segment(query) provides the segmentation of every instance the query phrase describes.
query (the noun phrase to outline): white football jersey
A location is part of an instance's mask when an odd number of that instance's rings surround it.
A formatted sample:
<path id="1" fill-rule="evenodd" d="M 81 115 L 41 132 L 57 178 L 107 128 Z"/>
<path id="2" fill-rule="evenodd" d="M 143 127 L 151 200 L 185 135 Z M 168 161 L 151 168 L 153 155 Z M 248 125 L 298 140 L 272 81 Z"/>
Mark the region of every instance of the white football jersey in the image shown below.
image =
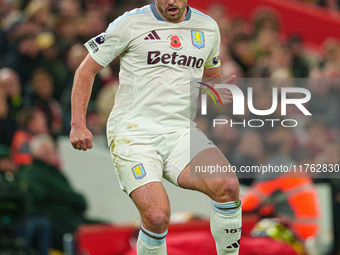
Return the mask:
<path id="1" fill-rule="evenodd" d="M 157 11 L 155 3 L 127 12 L 111 23 L 105 32 L 88 41 L 85 45 L 93 59 L 105 68 L 115 57 L 120 56 L 119 87 L 116 96 L 115 103 L 107 123 L 107 133 L 109 142 L 114 135 L 131 134 L 157 134 L 171 132 L 178 129 L 190 126 L 191 118 L 195 115 L 189 112 L 197 110 L 190 108 L 190 94 L 194 92 L 197 102 L 198 89 L 194 88 L 190 89 L 190 79 L 202 77 L 204 69 L 219 66 L 220 33 L 217 23 L 210 17 L 192 8 L 188 8 L 185 20 L 179 23 L 171 23 L 163 20 Z"/>

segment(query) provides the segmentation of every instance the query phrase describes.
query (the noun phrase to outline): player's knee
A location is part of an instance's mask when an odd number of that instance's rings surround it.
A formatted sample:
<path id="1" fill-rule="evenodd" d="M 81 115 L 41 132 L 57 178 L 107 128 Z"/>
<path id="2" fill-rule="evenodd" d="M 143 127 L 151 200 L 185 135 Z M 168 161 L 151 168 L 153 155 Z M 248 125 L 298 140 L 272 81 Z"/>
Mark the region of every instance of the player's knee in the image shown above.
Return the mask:
<path id="1" fill-rule="evenodd" d="M 217 202 L 224 202 L 235 201 L 239 199 L 239 183 L 237 178 L 235 177 L 236 178 L 231 178 L 219 179 L 217 183 L 214 186 L 213 193 L 211 196 L 212 199 Z"/>
<path id="2" fill-rule="evenodd" d="M 163 233 L 168 227 L 170 219 L 170 210 L 168 210 L 164 208 L 159 208 L 161 209 L 152 210 L 148 210 L 148 212 L 144 215 L 143 220 L 143 225 L 149 230 L 156 233 Z"/>

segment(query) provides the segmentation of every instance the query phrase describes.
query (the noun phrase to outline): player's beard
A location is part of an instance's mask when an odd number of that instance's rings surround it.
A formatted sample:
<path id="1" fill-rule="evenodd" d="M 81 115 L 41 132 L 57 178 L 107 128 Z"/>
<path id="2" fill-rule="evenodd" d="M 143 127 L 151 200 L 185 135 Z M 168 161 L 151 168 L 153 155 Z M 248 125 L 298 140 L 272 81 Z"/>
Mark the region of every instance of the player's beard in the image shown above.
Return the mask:
<path id="1" fill-rule="evenodd" d="M 179 20 L 185 12 L 187 8 L 187 6 L 186 5 L 181 8 L 175 7 L 178 9 L 178 13 L 174 15 L 172 15 L 168 13 L 167 12 L 167 11 L 162 9 L 161 7 L 157 6 L 158 11 L 169 21 L 171 22 L 175 22 Z"/>

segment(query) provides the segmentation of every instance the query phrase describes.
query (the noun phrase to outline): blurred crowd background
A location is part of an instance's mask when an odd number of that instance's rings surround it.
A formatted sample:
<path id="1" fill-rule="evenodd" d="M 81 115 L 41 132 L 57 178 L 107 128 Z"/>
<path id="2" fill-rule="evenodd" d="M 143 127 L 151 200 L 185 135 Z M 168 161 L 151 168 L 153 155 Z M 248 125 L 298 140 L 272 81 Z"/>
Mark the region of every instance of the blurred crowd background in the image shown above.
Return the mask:
<path id="1" fill-rule="evenodd" d="M 62 234 L 74 231 L 79 224 L 99 221 L 85 218 L 86 202 L 84 197 L 71 187 L 60 168 L 60 162 L 55 140 L 61 136 L 68 136 L 70 129 L 70 106 L 73 77 L 78 66 L 88 53 L 83 44 L 91 38 L 105 31 L 109 23 L 127 10 L 142 6 L 150 1 L 132 0 L 0 0 L 0 158 L 1 182 L 13 184 L 14 189 L 23 191 L 15 199 L 22 197 L 29 205 L 30 222 L 26 224 L 34 229 L 52 230 L 56 239 L 51 242 L 56 249 L 62 250 L 61 238 Z M 217 4 L 212 4 L 207 13 L 218 22 L 222 38 L 220 58 L 222 63 L 221 69 L 223 77 L 228 77 L 233 74 L 240 78 L 310 78 L 318 81 L 326 79 L 330 82 L 307 82 L 303 84 L 313 96 L 306 106 L 313 113 L 313 118 L 304 118 L 292 110 L 288 116 L 297 116 L 303 125 L 302 129 L 292 129 L 280 127 L 266 128 L 260 130 L 225 126 L 212 129 L 209 119 L 197 118 L 198 125 L 222 150 L 233 165 L 258 165 L 270 162 L 287 162 L 340 164 L 340 144 L 339 140 L 340 118 L 340 86 L 336 79 L 340 77 L 340 44 L 337 39 L 329 38 L 316 50 L 307 47 L 299 34 L 285 35 L 280 34 L 280 22 L 275 13 L 267 10 L 260 11 L 251 21 L 240 18 L 229 18 L 227 7 Z M 95 136 L 105 135 L 105 126 L 108 115 L 114 103 L 114 97 L 118 84 L 119 60 L 117 59 L 99 73 L 95 80 L 87 116 L 87 126 Z M 313 182 L 328 182 L 332 188 L 335 245 L 334 255 L 340 244 L 340 179 L 323 178 L 316 176 Z M 272 88 L 258 84 L 254 89 L 254 106 L 258 109 L 267 109 L 271 107 Z M 302 1 L 316 4 L 334 10 L 338 10 L 339 1 L 333 0 L 323 1 Z M 34 235 L 20 229 L 22 225 L 15 228 L 15 232 L 29 243 Z M 230 107 L 208 117 L 231 119 Z M 61 181 L 53 191 L 49 178 L 57 178 Z M 4 228 L 11 219 L 7 214 L 0 224 Z M 241 183 L 248 185 L 253 184 L 253 179 L 240 179 Z M 59 228 L 66 217 L 70 221 L 64 229 Z M 65 204 L 65 209 L 56 209 L 58 203 Z M 52 173 L 38 172 L 42 169 L 47 169 Z M 64 197 L 70 197 L 69 201 L 65 201 Z M 44 250 L 43 243 L 39 249 Z M 2 189 L 11 190 L 7 187 Z"/>
<path id="2" fill-rule="evenodd" d="M 340 4 L 338 0 L 297 0 L 301 2 L 314 4 L 331 10 L 338 11 L 340 7 Z"/>

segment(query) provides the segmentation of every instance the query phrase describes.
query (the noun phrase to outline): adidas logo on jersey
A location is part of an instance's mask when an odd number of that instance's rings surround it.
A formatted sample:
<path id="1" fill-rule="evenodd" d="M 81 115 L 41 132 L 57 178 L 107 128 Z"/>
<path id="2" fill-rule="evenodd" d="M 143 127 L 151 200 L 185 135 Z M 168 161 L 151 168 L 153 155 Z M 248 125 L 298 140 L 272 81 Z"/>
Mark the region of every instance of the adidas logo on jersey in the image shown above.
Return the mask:
<path id="1" fill-rule="evenodd" d="M 153 30 L 154 31 L 150 31 L 152 32 L 148 34 L 144 39 L 145 40 L 160 40 L 160 38 L 157 33 Z"/>

